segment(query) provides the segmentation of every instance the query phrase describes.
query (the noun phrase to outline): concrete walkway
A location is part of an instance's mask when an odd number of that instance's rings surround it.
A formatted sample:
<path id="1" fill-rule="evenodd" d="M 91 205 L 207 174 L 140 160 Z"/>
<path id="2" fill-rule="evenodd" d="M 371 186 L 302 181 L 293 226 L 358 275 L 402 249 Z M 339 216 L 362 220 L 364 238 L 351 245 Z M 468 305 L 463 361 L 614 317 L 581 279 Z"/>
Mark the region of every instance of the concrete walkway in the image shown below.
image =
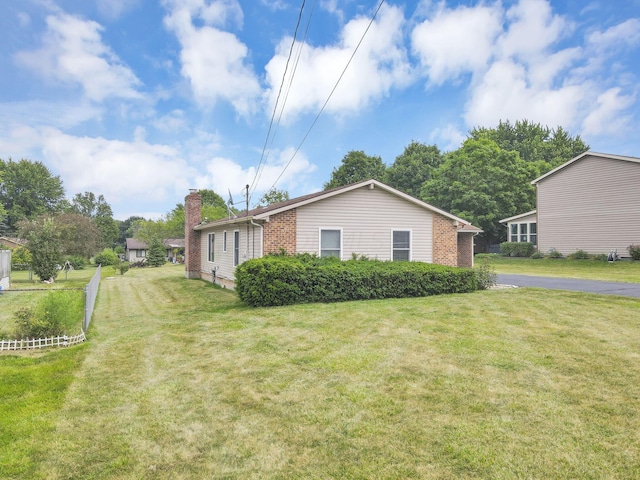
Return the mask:
<path id="1" fill-rule="evenodd" d="M 497 278 L 498 284 L 513 285 L 520 287 L 535 287 L 551 289 L 577 291 L 602 294 L 616 295 L 640 298 L 640 283 L 611 282 L 565 278 L 541 277 L 535 276 L 508 274 L 498 274 Z"/>

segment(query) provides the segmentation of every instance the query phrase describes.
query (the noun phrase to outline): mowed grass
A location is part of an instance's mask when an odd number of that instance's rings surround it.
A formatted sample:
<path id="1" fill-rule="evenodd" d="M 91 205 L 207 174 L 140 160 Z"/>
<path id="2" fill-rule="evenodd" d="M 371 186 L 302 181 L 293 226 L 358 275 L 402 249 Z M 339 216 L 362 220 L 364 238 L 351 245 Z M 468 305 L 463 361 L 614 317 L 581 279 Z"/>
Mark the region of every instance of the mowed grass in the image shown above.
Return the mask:
<path id="1" fill-rule="evenodd" d="M 627 260 L 614 262 L 587 260 L 547 259 L 513 258 L 496 256 L 488 260 L 497 273 L 572 278 L 609 281 L 640 283 L 640 262 Z M 476 259 L 476 266 L 481 265 L 484 259 Z"/>
<path id="2" fill-rule="evenodd" d="M 310 478 L 640 478 L 640 300 L 534 289 L 500 290 L 426 298 L 252 309 L 240 305 L 234 294 L 201 281 L 182 279 L 183 266 L 139 270 L 103 281 L 88 345 L 36 358 L 42 369 L 67 354 L 74 360 L 65 367 L 74 374 L 72 383 L 59 382 L 52 408 L 33 408 L 28 398 L 8 412 L 2 428 L 16 422 L 42 424 L 44 428 L 18 429 L 1 451 L 1 478 L 93 479 Z M 13 383 L 29 383 L 34 395 L 46 396 L 47 387 L 20 376 L 19 358 L 0 356 L 1 378 L 10 373 Z"/>

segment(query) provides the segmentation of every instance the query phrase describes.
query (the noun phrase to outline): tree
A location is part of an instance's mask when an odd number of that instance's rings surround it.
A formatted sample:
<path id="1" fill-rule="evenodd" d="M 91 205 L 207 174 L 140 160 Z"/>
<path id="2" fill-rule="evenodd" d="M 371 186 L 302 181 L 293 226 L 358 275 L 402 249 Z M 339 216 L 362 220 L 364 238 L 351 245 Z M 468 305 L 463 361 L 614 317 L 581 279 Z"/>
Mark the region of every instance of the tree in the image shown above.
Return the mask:
<path id="1" fill-rule="evenodd" d="M 60 238 L 60 248 L 62 253 L 66 255 L 75 255 L 89 258 L 100 250 L 101 244 L 101 233 L 95 223 L 92 219 L 77 213 L 63 213 L 57 215 L 54 220 L 58 230 Z"/>
<path id="2" fill-rule="evenodd" d="M 559 125 L 555 130 L 537 123 L 533 123 L 526 120 L 517 120 L 513 126 L 509 121 L 504 122 L 500 121 L 496 128 L 475 128 L 469 132 L 470 138 L 474 139 L 487 138 L 494 141 L 502 149 L 508 151 L 517 151 L 523 161 L 535 163 L 538 172 L 538 176 L 589 150 L 589 146 L 583 142 L 579 135 L 572 137 Z"/>
<path id="3" fill-rule="evenodd" d="M 395 188 L 417 198 L 420 196 L 421 187 L 423 183 L 431 178 L 435 169 L 437 169 L 443 161 L 443 156 L 438 147 L 435 145 L 428 146 L 413 140 L 405 149 L 403 153 L 396 158 L 394 163 L 387 170 L 386 183 Z"/>
<path id="4" fill-rule="evenodd" d="M 324 184 L 324 189 L 326 190 L 354 183 L 372 178 L 381 181 L 385 181 L 386 171 L 386 167 L 380 156 L 368 156 L 362 151 L 350 151 L 343 157 L 342 164 L 338 167 L 333 169 L 330 180 Z"/>
<path id="5" fill-rule="evenodd" d="M 18 227 L 21 237 L 27 239 L 27 246 L 32 256 L 32 268 L 35 274 L 43 281 L 56 278 L 58 273 L 58 265 L 62 263 L 62 255 L 60 249 L 60 234 L 57 227 L 54 222 L 53 218 L 46 216 L 42 216 L 34 220 L 24 220 L 18 223 Z"/>
<path id="6" fill-rule="evenodd" d="M 31 220 L 42 214 L 52 213 L 58 210 L 60 202 L 64 199 L 64 191 L 62 182 L 58 176 L 54 176 L 43 163 L 30 161 L 25 159 L 15 162 L 10 159 L 6 161 L 0 159 L 0 176 L 2 180 L 0 184 L 0 203 L 6 211 L 7 217 L 6 223 L 10 232 L 16 229 L 18 221 L 26 219 Z"/>
<path id="7" fill-rule="evenodd" d="M 119 229 L 117 224 L 113 217 L 113 212 L 110 205 L 106 201 L 103 195 L 96 196 L 93 192 L 84 192 L 83 194 L 77 193 L 69 204 L 69 211 L 93 219 L 100 232 L 100 244 L 104 247 L 112 247 L 117 240 L 119 235 Z"/>
<path id="8" fill-rule="evenodd" d="M 118 235 L 117 243 L 124 246 L 126 242 L 126 238 L 132 238 L 135 236 L 135 232 L 137 228 L 137 223 L 141 221 L 146 221 L 143 217 L 137 216 L 131 216 L 123 221 L 115 220 L 119 230 L 119 237 Z"/>
<path id="9" fill-rule="evenodd" d="M 258 200 L 258 207 L 262 207 L 281 202 L 289 200 L 289 193 L 284 190 L 279 190 L 274 187 L 269 190 L 270 191 L 265 192 L 263 196 Z"/>
<path id="10" fill-rule="evenodd" d="M 154 237 L 151 241 L 149 246 L 149 250 L 147 258 L 147 261 L 150 266 L 155 267 L 162 266 L 165 262 L 165 249 L 161 241 L 158 237 Z"/>
<path id="11" fill-rule="evenodd" d="M 476 139 L 466 139 L 461 148 L 447 155 L 445 162 L 434 172 L 434 176 L 423 185 L 421 196 L 423 200 L 469 221 L 484 230 L 482 237 L 489 243 L 496 243 L 504 238 L 505 230 L 498 220 L 535 208 L 535 190 L 529 182 L 535 178 L 536 172 L 535 166 L 521 159 L 516 151 L 504 151 L 493 141 L 486 138 Z"/>

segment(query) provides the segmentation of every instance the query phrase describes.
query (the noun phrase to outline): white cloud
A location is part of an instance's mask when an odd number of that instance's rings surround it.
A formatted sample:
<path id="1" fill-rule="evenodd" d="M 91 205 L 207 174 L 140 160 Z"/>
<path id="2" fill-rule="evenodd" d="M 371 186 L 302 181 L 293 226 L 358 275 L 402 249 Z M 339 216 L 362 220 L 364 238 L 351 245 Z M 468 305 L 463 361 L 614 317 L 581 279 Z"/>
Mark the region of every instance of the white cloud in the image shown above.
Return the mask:
<path id="1" fill-rule="evenodd" d="M 373 23 L 359 49 L 327 106 L 325 110 L 335 113 L 346 113 L 358 111 L 385 96 L 395 87 L 407 86 L 411 79 L 411 70 L 403 44 L 402 29 L 404 18 L 401 10 L 396 7 L 383 7 L 380 11 L 377 20 Z M 301 113 L 317 113 L 325 102 L 370 22 L 369 17 L 359 17 L 345 24 L 338 45 L 315 48 L 307 44 L 302 45 L 302 50 L 284 112 L 284 118 L 290 121 Z M 272 111 L 281 82 L 291 44 L 291 38 L 284 38 L 277 47 L 276 54 L 266 66 L 270 111 Z M 289 77 L 284 82 L 285 88 L 289 83 Z M 293 70 L 290 65 L 289 76 Z M 298 51 L 300 44 L 293 50 Z"/>
<path id="2" fill-rule="evenodd" d="M 437 144 L 442 145 L 442 151 L 451 151 L 457 149 L 463 143 L 467 136 L 463 133 L 453 124 L 448 124 L 440 128 L 438 128 L 433 131 L 431 135 L 431 140 L 441 140 Z"/>
<path id="3" fill-rule="evenodd" d="M 112 20 L 120 17 L 124 14 L 138 6 L 141 0 L 97 0 L 97 7 L 102 16 Z"/>
<path id="4" fill-rule="evenodd" d="M 189 0 L 184 2 L 172 1 L 166 3 L 170 10 L 165 19 L 165 25 L 175 33 L 181 45 L 180 59 L 182 64 L 181 74 L 189 80 L 195 100 L 206 105 L 212 105 L 220 99 L 230 102 L 239 114 L 247 115 L 256 109 L 256 101 L 260 94 L 260 86 L 258 80 L 251 67 L 247 65 L 249 54 L 248 48 L 233 34 L 219 29 L 214 26 L 223 26 L 230 22 L 240 26 L 242 22 L 242 12 L 238 3 L 234 0 L 223 0 L 206 3 L 202 0 Z M 198 27 L 193 23 L 197 19 L 204 22 L 204 26 Z"/>
<path id="5" fill-rule="evenodd" d="M 101 35 L 102 27 L 97 23 L 66 14 L 61 14 L 47 16 L 47 30 L 43 38 L 43 46 L 40 50 L 19 52 L 15 57 L 18 62 L 38 73 L 47 79 L 51 78 L 64 83 L 80 85 L 88 99 L 99 102 L 109 97 L 130 98 L 137 98 L 141 96 L 136 89 L 140 82 L 131 70 L 120 62 L 117 56 L 102 42 Z"/>
<path id="6" fill-rule="evenodd" d="M 478 126 L 495 125 L 501 120 L 517 120 L 525 118 L 532 121 L 554 126 L 559 125 L 569 128 L 574 126 L 579 116 L 581 103 L 587 92 L 587 85 L 565 85 L 555 89 L 535 88 L 531 86 L 526 68 L 518 63 L 508 60 L 495 62 L 472 90 L 470 99 L 467 105 L 465 116 L 468 125 Z"/>
<path id="7" fill-rule="evenodd" d="M 610 49 L 622 46 L 636 46 L 640 44 L 640 19 L 633 18 L 609 28 L 603 32 L 599 31 L 594 31 L 587 36 L 587 42 L 598 50 L 603 50 Z"/>
<path id="8" fill-rule="evenodd" d="M 47 165 L 51 165 L 64 181 L 67 192 L 91 191 L 101 193 L 112 202 L 119 202 L 123 200 L 162 200 L 169 194 L 187 191 L 190 177 L 196 173 L 189 168 L 176 149 L 165 145 L 151 144 L 141 140 L 130 142 L 106 139 L 99 137 L 76 137 L 52 128 L 45 128 L 38 132 L 41 143 L 40 147 Z"/>
<path id="9" fill-rule="evenodd" d="M 280 189 L 291 190 L 304 183 L 316 169 L 315 165 L 311 164 L 300 151 L 291 161 L 295 149 L 290 147 L 280 152 L 275 152 L 276 159 L 262 166 L 259 178 L 252 195 L 252 204 L 278 180 L 276 187 Z M 239 202 L 245 185 L 253 183 L 256 172 L 256 167 L 245 168 L 231 159 L 220 157 L 214 157 L 207 163 L 206 174 L 198 177 L 196 188 L 211 188 L 217 192 L 230 192 L 234 197 L 234 201 Z"/>
<path id="10" fill-rule="evenodd" d="M 622 113 L 635 102 L 635 96 L 621 94 L 621 89 L 617 87 L 608 90 L 598 96 L 596 108 L 588 114 L 583 123 L 583 133 L 586 135 L 611 135 L 615 136 L 624 134 L 632 117 Z"/>
<path id="11" fill-rule="evenodd" d="M 448 80 L 456 79 L 461 74 L 484 69 L 492 56 L 492 51 L 496 37 L 502 30 L 502 12 L 498 5 L 490 6 L 480 5 L 473 7 L 461 7 L 452 10 L 444 8 L 442 4 L 433 17 L 417 25 L 414 29 L 411 36 L 412 44 L 412 51 L 418 56 L 420 63 L 426 70 L 431 83 L 439 85 Z"/>

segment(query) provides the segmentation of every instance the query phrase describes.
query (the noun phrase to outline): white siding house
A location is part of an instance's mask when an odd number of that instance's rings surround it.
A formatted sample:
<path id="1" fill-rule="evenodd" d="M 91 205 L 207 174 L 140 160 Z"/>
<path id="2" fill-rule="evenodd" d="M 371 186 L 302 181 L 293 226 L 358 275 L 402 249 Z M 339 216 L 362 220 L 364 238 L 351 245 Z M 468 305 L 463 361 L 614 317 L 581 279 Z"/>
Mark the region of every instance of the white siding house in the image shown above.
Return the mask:
<path id="1" fill-rule="evenodd" d="M 507 224 L 507 242 L 528 242 L 537 245 L 537 211 L 533 210 L 528 212 L 501 220 L 499 222 Z"/>
<path id="2" fill-rule="evenodd" d="M 585 152 L 532 181 L 537 193 L 536 226 L 538 249 L 542 254 L 554 249 L 566 256 L 580 249 L 593 254 L 607 254 L 614 249 L 622 257 L 629 257 L 628 247 L 633 244 L 640 244 L 640 158 L 591 152 Z M 533 212 L 502 220 L 510 230 L 513 223 L 531 221 Z"/>
<path id="3" fill-rule="evenodd" d="M 212 279 L 215 274 L 216 282 L 233 288 L 235 266 L 250 258 L 258 258 L 267 253 L 309 253 L 321 256 L 336 256 L 344 260 L 361 255 L 380 260 L 409 260 L 469 267 L 473 265 L 473 236 L 481 231 L 468 222 L 403 193 L 375 180 L 369 180 L 355 184 L 308 195 L 244 213 L 236 218 L 229 218 L 207 223 L 200 223 L 199 208 L 200 200 L 195 192 L 185 198 L 186 236 L 186 276 Z M 192 234 L 196 237 L 192 243 L 189 238 Z"/>

